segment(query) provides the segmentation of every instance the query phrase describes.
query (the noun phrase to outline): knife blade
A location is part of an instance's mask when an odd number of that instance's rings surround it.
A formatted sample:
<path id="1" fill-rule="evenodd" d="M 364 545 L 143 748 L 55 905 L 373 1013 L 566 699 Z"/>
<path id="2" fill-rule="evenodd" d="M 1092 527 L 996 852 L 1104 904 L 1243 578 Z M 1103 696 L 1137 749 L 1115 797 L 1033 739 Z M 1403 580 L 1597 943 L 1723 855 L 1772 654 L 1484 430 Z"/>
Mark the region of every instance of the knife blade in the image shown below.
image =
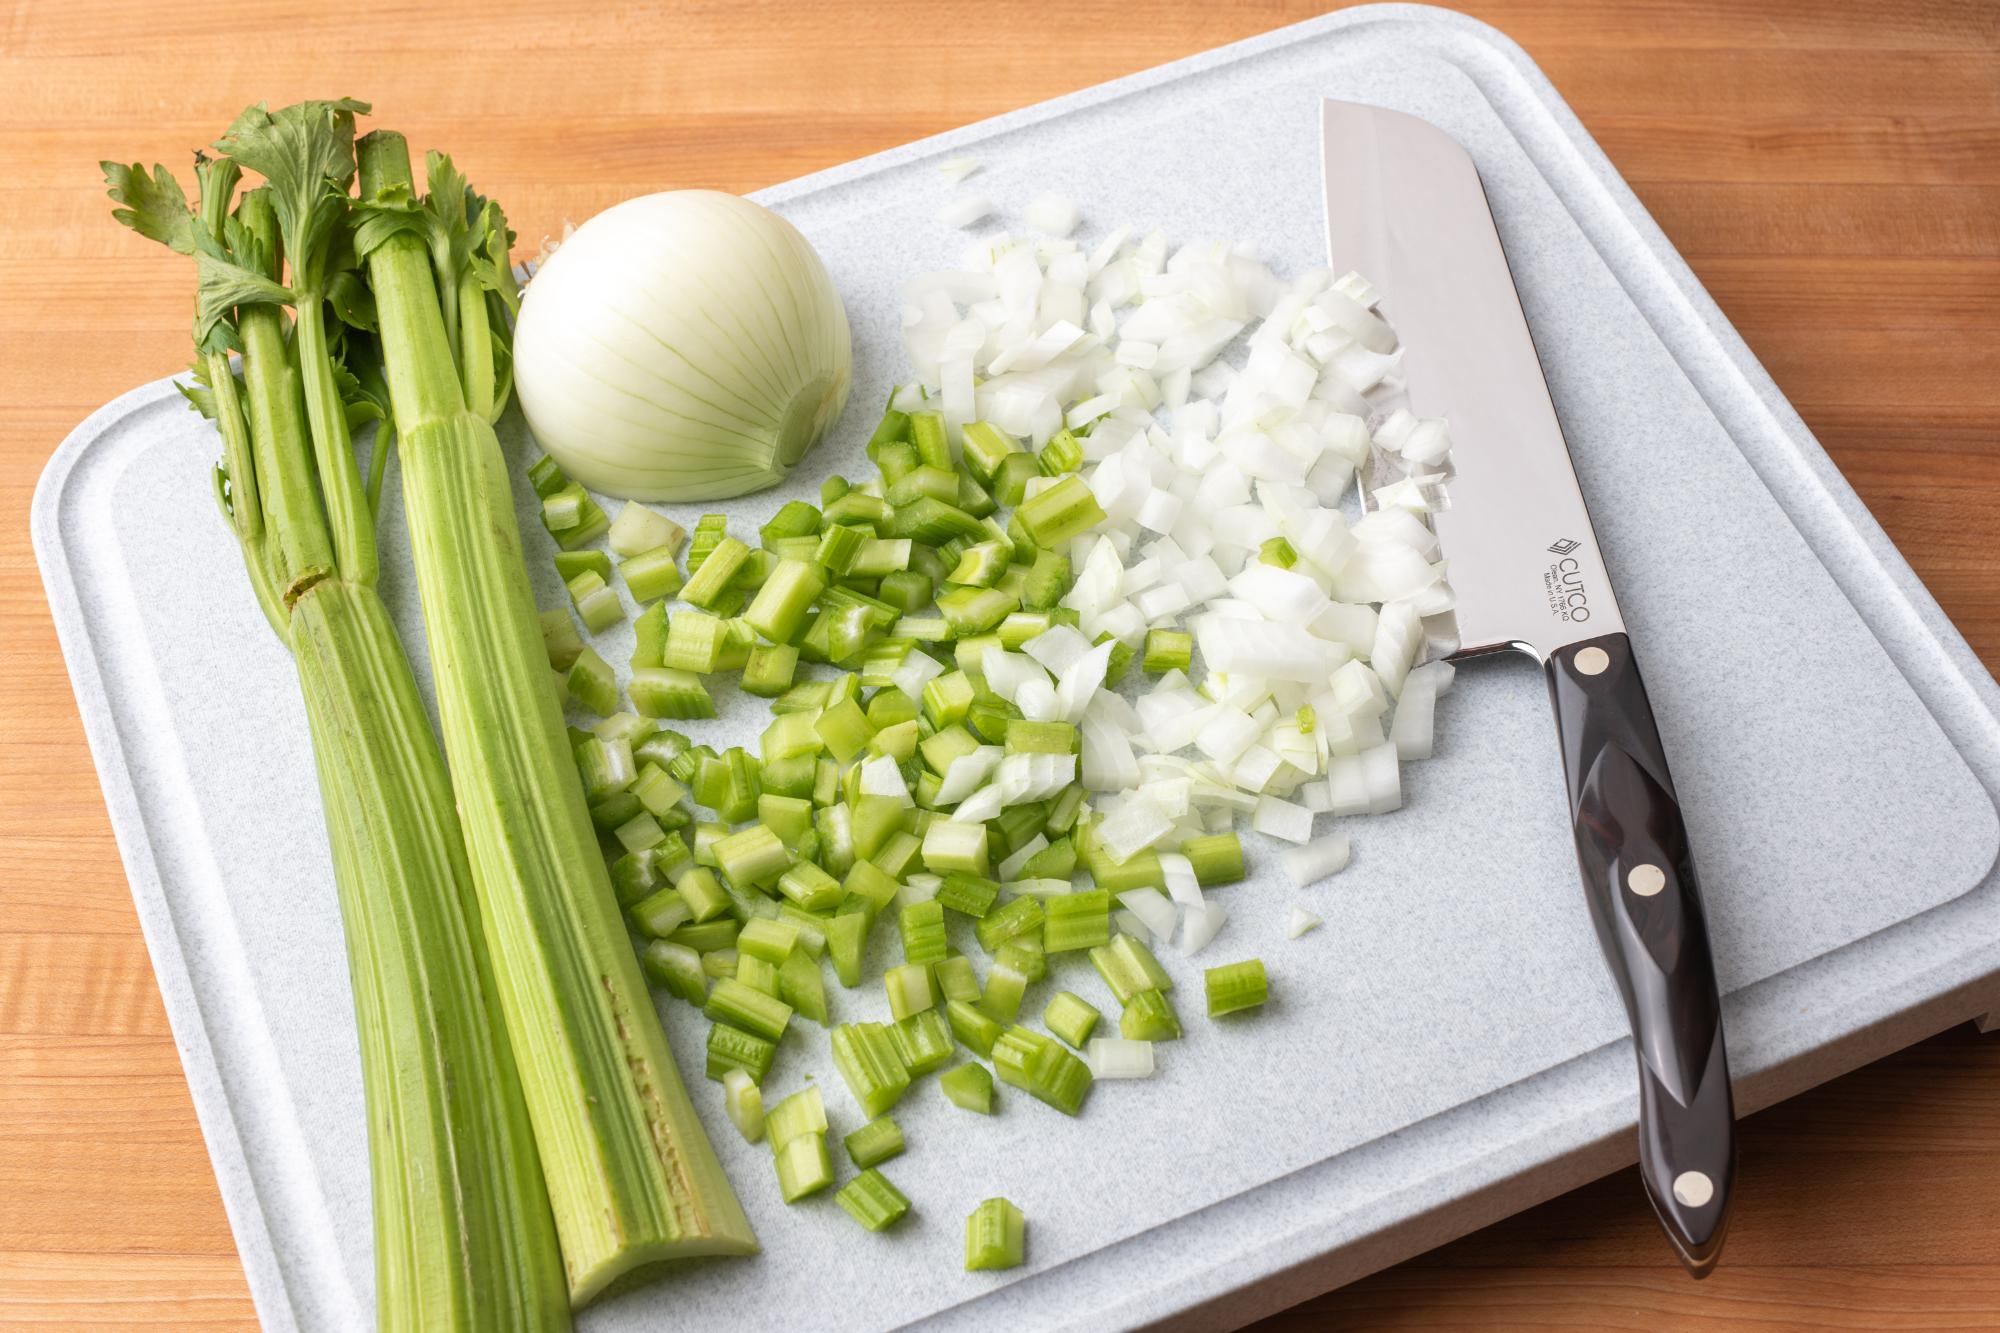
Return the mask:
<path id="1" fill-rule="evenodd" d="M 1381 309 L 1402 340 L 1410 411 L 1447 420 L 1452 449 L 1434 520 L 1457 600 L 1458 657 L 1522 650 L 1543 663 L 1555 710 L 1578 861 L 1594 925 L 1630 1020 L 1640 1074 L 1639 1154 L 1642 1180 L 1665 1232 L 1694 1277 L 1710 1272 L 1722 1245 L 1735 1169 L 1734 1116 L 1714 969 L 1688 839 L 1660 738 L 1531 333 L 1476 165 L 1462 145 L 1426 120 L 1380 108 L 1326 99 L 1322 104 L 1322 148 L 1329 254 L 1336 271 L 1357 269 L 1382 292 Z"/>

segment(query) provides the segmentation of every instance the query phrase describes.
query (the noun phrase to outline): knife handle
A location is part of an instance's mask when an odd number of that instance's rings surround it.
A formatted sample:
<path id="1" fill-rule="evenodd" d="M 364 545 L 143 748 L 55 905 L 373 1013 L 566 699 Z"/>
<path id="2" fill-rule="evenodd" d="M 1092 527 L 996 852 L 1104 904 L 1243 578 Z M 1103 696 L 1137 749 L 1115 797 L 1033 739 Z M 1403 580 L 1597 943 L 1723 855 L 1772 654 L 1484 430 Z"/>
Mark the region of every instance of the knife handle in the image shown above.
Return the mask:
<path id="1" fill-rule="evenodd" d="M 1640 1071 L 1639 1170 L 1660 1221 L 1692 1275 L 1706 1277 L 1721 1249 L 1735 1167 L 1735 1128 L 1716 979 L 1686 830 L 1652 711 L 1626 634 L 1618 632 L 1558 649 L 1546 663 L 1562 749 L 1578 862 L 1597 934 L 1630 1019 Z"/>

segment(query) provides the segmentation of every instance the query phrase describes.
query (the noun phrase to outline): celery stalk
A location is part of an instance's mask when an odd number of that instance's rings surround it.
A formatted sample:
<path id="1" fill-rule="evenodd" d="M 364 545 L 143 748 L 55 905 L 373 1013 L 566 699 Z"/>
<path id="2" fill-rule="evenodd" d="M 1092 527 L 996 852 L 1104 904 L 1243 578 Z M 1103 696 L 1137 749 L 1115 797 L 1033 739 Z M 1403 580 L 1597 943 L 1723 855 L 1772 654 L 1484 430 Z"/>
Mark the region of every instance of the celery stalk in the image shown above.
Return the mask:
<path id="1" fill-rule="evenodd" d="M 468 863 L 444 763 L 395 629 L 374 588 L 373 532 L 345 428 L 316 434 L 277 305 L 280 213 L 267 189 L 246 193 L 227 230 L 238 164 L 199 158 L 200 212 L 196 214 L 166 171 L 105 166 L 120 221 L 182 253 L 202 255 L 202 308 L 213 316 L 202 333 L 194 405 L 216 421 L 224 445 L 216 497 L 241 546 L 252 589 L 274 630 L 292 652 L 311 734 L 352 978 L 367 1117 L 376 1261 L 376 1324 L 389 1330 L 568 1327 L 567 1290 L 518 1072 L 497 1013 Z M 264 171 L 291 196 L 313 198 L 352 171 L 352 111 L 358 104 L 308 103 L 275 116 L 313 155 L 296 181 Z M 304 339 L 305 380 L 330 378 L 323 339 Z M 225 352 L 232 337 L 244 351 L 240 386 Z M 236 128 L 269 123 L 271 115 L 254 107 Z"/>
<path id="2" fill-rule="evenodd" d="M 756 1241 L 681 1083 L 624 928 L 573 763 L 559 703 L 547 684 L 546 658 L 514 517 L 506 464 L 490 424 L 466 405 L 425 243 L 413 226 L 384 225 L 366 251 L 401 448 L 404 503 L 438 690 L 441 723 L 505 1016 L 515 1047 L 574 1301 L 581 1306 L 634 1267 L 680 1256 L 753 1253 Z M 376 132 L 360 141 L 361 195 L 367 216 L 395 225 L 408 210 L 413 181 L 402 137 Z"/>

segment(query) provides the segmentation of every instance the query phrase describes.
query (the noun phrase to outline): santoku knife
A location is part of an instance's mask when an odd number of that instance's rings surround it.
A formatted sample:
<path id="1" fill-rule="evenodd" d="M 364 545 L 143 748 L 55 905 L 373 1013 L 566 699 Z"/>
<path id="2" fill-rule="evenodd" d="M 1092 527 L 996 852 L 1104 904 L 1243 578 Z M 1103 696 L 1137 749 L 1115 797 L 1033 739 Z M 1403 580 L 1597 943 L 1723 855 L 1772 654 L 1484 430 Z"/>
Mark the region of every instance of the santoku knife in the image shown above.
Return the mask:
<path id="1" fill-rule="evenodd" d="M 1721 1247 L 1734 1172 L 1734 1123 L 1716 980 L 1686 831 L 1656 726 L 1478 171 L 1464 147 L 1427 121 L 1378 108 L 1329 100 L 1323 102 L 1322 143 L 1330 257 L 1337 271 L 1355 268 L 1381 290 L 1383 312 L 1401 336 L 1411 411 L 1448 420 L 1452 469 L 1435 522 L 1457 600 L 1458 657 L 1518 649 L 1543 662 L 1554 704 L 1579 864 L 1593 921 L 1631 1022 L 1640 1072 L 1639 1159 L 1643 1182 L 1664 1228 L 1691 1273 L 1705 1277 Z"/>

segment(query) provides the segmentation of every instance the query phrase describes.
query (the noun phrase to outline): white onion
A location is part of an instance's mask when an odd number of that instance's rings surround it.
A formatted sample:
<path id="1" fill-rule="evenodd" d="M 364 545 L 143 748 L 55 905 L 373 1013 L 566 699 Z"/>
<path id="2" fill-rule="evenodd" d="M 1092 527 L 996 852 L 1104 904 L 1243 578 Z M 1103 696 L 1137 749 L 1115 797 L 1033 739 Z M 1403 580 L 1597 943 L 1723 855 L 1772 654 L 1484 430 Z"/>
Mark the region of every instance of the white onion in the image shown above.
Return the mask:
<path id="1" fill-rule="evenodd" d="M 619 204 L 584 223 L 548 258 L 527 287 L 514 337 L 515 385 L 535 439 L 576 481 L 620 498 L 684 501 L 733 497 L 774 484 L 832 427 L 848 400 L 852 356 L 848 322 L 832 278 L 804 236 L 786 220 L 753 202 L 720 192 L 691 190 L 648 195 Z"/>
<path id="2" fill-rule="evenodd" d="M 1289 937 L 1295 939 L 1324 923 L 1321 917 L 1301 907 L 1294 906 L 1290 911 L 1287 921 L 1287 932 Z"/>
<path id="3" fill-rule="evenodd" d="M 1351 857 L 1351 841 L 1344 836 L 1330 835 L 1287 850 L 1282 854 L 1282 861 L 1295 886 L 1303 888 L 1338 873 L 1346 867 Z"/>
<path id="4" fill-rule="evenodd" d="M 1132 1079 L 1150 1077 L 1155 1071 L 1153 1042 L 1109 1037 L 1094 1037 L 1087 1044 L 1087 1062 L 1094 1080 Z"/>

